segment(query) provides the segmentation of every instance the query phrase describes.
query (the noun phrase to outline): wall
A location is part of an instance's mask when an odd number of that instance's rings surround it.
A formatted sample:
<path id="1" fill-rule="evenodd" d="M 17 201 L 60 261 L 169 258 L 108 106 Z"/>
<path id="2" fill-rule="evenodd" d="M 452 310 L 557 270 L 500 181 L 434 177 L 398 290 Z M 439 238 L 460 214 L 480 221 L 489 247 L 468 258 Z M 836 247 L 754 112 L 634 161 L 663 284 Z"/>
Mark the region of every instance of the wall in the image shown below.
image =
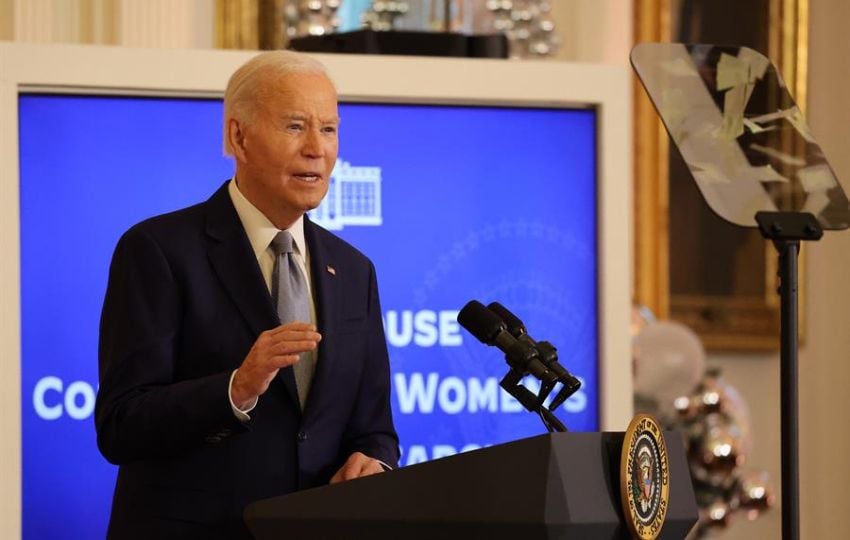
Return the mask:
<path id="1" fill-rule="evenodd" d="M 0 0 L 0 40 L 34 43 L 81 43 L 146 47 L 191 48 L 213 48 L 213 32 L 214 0 Z"/>
<path id="2" fill-rule="evenodd" d="M 552 2 L 552 13 L 556 26 L 556 30 L 563 42 L 556 56 L 557 60 L 604 63 L 629 66 L 628 54 L 632 46 L 633 26 L 632 18 L 633 8 L 631 0 L 570 0 Z"/>
<path id="3" fill-rule="evenodd" d="M 847 270 L 850 266 L 850 232 L 826 233 L 825 239 L 811 246 L 809 270 L 808 342 L 801 357 L 801 451 L 802 469 L 801 486 L 803 538 L 850 538 L 850 459 L 850 432 L 848 418 L 850 411 L 850 330 L 850 283 Z M 812 0 L 809 58 L 809 116 L 811 125 L 846 192 L 850 191 L 850 153 L 848 149 L 848 129 L 850 118 L 850 42 L 847 38 L 847 23 L 850 19 L 850 4 L 844 0 Z"/>

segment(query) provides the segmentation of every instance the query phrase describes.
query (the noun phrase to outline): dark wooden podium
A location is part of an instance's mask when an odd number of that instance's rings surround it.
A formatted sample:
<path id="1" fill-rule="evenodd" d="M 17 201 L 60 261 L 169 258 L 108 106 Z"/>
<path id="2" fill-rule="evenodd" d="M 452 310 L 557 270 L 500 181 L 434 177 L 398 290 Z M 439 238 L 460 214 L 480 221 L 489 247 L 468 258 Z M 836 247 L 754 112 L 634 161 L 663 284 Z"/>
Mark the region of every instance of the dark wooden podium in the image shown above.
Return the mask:
<path id="1" fill-rule="evenodd" d="M 620 505 L 620 453 L 624 436 L 621 432 L 548 434 L 457 455 L 335 485 L 321 487 L 252 503 L 245 511 L 246 522 L 256 539 L 373 539 L 487 539 L 491 540 L 576 539 L 584 540 L 630 538 Z M 670 481 L 667 517 L 659 538 L 683 539 L 698 519 L 697 508 L 681 437 L 669 431 L 665 436 L 669 460 Z"/>

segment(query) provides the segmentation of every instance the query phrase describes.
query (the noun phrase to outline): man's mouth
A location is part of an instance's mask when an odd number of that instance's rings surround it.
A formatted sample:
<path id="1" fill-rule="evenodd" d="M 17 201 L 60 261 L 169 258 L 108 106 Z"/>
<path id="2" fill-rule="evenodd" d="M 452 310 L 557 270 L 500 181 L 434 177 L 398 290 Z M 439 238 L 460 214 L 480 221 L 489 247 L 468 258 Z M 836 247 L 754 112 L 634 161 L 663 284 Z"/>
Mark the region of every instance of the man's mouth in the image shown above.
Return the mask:
<path id="1" fill-rule="evenodd" d="M 316 173 L 312 172 L 306 172 L 302 173 L 298 173 L 294 174 L 294 177 L 302 181 L 310 183 L 311 182 L 316 182 L 322 178 L 321 174 Z"/>

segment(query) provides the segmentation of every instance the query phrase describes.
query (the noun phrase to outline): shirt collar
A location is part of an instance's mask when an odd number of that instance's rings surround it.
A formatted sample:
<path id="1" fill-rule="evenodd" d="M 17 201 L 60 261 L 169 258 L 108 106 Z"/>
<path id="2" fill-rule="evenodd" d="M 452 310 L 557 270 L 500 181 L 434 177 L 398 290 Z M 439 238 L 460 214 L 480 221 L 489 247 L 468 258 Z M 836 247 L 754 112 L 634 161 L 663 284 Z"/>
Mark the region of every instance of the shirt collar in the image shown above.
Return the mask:
<path id="1" fill-rule="evenodd" d="M 280 230 L 239 191 L 235 175 L 228 185 L 228 192 L 257 259 L 265 252 L 274 238 Z M 288 230 L 292 236 L 296 251 L 306 258 L 306 246 L 304 232 L 303 214 Z"/>

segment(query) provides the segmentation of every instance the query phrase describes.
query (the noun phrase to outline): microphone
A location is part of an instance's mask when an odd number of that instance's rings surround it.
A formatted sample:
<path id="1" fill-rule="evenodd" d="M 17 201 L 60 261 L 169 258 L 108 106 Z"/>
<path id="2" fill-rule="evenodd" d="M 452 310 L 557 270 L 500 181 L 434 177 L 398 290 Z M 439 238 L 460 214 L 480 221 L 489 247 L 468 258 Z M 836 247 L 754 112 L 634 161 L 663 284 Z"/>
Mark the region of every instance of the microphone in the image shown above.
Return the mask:
<path id="1" fill-rule="evenodd" d="M 551 411 L 555 409 L 580 388 L 581 382 L 558 362 L 557 349 L 550 343 L 545 341 L 537 342 L 529 335 L 522 321 L 509 310 L 498 302 L 492 302 L 486 307 L 503 321 L 508 332 L 519 341 L 526 343 L 537 349 L 542 363 L 550 370 L 554 372 L 564 387 L 553 400 L 550 406 Z"/>
<path id="2" fill-rule="evenodd" d="M 525 373 L 530 373 L 547 385 L 554 385 L 559 379 L 557 374 L 551 370 L 540 360 L 538 350 L 527 342 L 518 340 L 509 332 L 505 322 L 489 309 L 476 300 L 471 300 L 460 311 L 457 317 L 457 322 L 484 344 L 491 346 L 495 346 L 505 353 L 509 366 Z"/>

